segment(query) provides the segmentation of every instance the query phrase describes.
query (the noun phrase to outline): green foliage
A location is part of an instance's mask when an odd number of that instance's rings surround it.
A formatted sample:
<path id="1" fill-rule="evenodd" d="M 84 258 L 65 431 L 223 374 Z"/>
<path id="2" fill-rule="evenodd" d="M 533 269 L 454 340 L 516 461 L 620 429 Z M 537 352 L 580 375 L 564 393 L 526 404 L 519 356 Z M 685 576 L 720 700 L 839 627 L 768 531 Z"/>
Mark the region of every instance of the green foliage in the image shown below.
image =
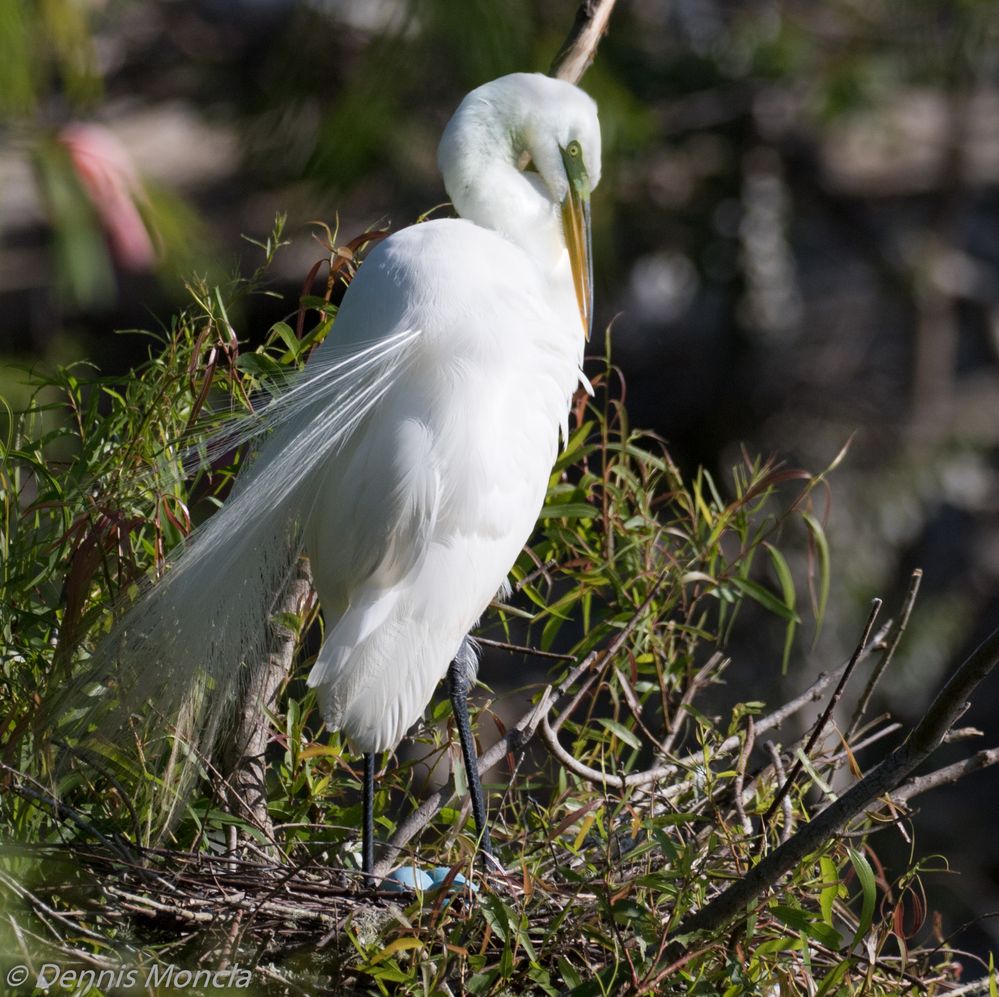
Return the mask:
<path id="1" fill-rule="evenodd" d="M 50 88 L 56 83 L 73 103 L 86 103 L 98 96 L 101 88 L 85 5 L 73 0 L 6 0 L 0 7 L 0 116 L 15 118 L 31 114 Z"/>
<path id="2" fill-rule="evenodd" d="M 232 320 L 241 297 L 266 292 L 266 269 L 282 242 L 280 223 L 262 249 L 261 270 L 223 286 L 192 284 L 192 305 L 150 341 L 149 359 L 121 384 L 81 365 L 34 381 L 34 401 L 14 422 L 0 461 L 0 594 L 3 659 L 0 891 L 5 905 L 0 950 L 67 963 L 254 965 L 258 992 L 541 994 L 929 994 L 950 976 L 947 949 L 920 948 L 904 915 L 926 869 L 915 866 L 892 884 L 880 869 L 864 822 L 802 863 L 779 890 L 723 931 L 683 938 L 683 958 L 667 956 L 682 918 L 744 872 L 822 801 L 823 786 L 853 758 L 837 739 L 822 742 L 790 789 L 785 812 L 765 818 L 781 781 L 769 766 L 750 777 L 742 751 L 761 702 L 716 704 L 727 662 L 721 652 L 738 615 L 784 631 L 784 661 L 768 662 L 774 675 L 796 659 L 807 603 L 821 617 L 829 589 L 829 549 L 812 498 L 826 477 L 746 457 L 724 483 L 703 471 L 685 479 L 660 441 L 630 429 L 608 357 L 593 401 L 578 399 L 569 438 L 553 472 L 539 530 L 513 571 L 517 591 L 484 618 L 481 635 L 559 655 L 562 672 L 595 651 L 594 667 L 571 686 L 551 731 L 573 766 L 535 752 L 501 765 L 490 788 L 494 833 L 508 877 L 481 877 L 473 867 L 474 830 L 466 812 L 446 806 L 421 834 L 417 852 L 421 865 L 447 865 L 478 881 L 477 894 L 376 898 L 327 868 L 357 867 L 359 781 L 341 738 L 323 732 L 313 694 L 293 676 L 270 718 L 267 805 L 277 841 L 224 807 L 220 775 L 206 758 L 199 760 L 204 777 L 165 849 L 152 849 L 160 755 L 167 737 L 59 770 L 39 724 L 39 705 L 82 671 L 121 599 L 221 500 L 240 459 L 182 477 L 181 446 L 212 405 L 221 416 L 296 366 L 336 324 L 329 294 L 304 299 L 302 316 L 290 312 L 255 352 L 243 352 Z M 420 800 L 426 768 L 455 760 L 446 726 L 450 706 L 438 704 L 418 734 L 416 757 L 386 765 L 377 782 L 378 835 L 387 840 Z M 798 578 L 782 548 L 790 535 L 810 548 L 810 577 Z M 620 790 L 608 781 L 653 766 L 668 769 L 657 782 Z M 281 621 L 306 636 L 315 612 Z"/>

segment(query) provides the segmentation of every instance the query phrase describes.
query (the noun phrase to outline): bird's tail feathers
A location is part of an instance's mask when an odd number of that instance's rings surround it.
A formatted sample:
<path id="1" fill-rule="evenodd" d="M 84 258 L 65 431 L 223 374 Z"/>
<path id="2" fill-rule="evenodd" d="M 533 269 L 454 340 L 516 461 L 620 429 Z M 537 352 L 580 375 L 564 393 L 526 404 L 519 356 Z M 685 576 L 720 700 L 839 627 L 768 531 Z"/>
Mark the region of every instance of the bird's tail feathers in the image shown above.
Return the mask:
<path id="1" fill-rule="evenodd" d="M 439 663 L 449 663 L 462 645 L 462 635 L 442 634 L 429 624 L 402 617 L 386 622 L 353 645 L 337 642 L 335 631 L 325 642 L 308 678 L 309 685 L 316 689 L 323 716 L 329 728 L 343 730 L 353 750 L 360 753 L 393 749 L 422 713 L 436 686 L 444 676 Z"/>
<path id="2" fill-rule="evenodd" d="M 315 501 L 324 463 L 343 445 L 404 368 L 412 333 L 357 350 L 334 351 L 317 358 L 259 413 L 199 448 L 207 458 L 262 436 L 224 505 L 169 556 L 160 577 L 144 587 L 102 640 L 80 678 L 55 699 L 55 714 L 72 718 L 73 739 L 84 745 L 96 733 L 119 749 L 135 740 L 135 716 L 142 711 L 146 732 L 155 730 L 168 762 L 162 779 L 161 810 L 167 827 L 179 811 L 197 773 L 204 769 L 246 690 L 255 687 L 255 674 L 265 666 L 272 641 L 271 622 L 302 550 L 302 518 Z"/>

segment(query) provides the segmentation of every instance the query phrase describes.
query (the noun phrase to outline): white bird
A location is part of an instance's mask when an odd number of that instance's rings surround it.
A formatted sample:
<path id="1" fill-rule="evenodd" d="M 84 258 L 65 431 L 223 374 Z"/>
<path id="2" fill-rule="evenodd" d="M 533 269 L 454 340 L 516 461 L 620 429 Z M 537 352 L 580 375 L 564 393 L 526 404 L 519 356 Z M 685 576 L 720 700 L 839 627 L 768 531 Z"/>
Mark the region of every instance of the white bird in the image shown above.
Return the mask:
<path id="1" fill-rule="evenodd" d="M 446 189 L 460 218 L 429 221 L 398 231 L 373 248 L 348 289 L 329 337 L 290 386 L 234 434 L 241 440 L 257 437 L 256 452 L 222 508 L 187 540 L 161 577 L 127 613 L 107 642 L 112 655 L 138 673 L 142 693 L 162 702 L 196 687 L 202 699 L 192 708 L 202 745 L 218 738 L 233 697 L 267 649 L 270 616 L 301 552 L 308 554 L 327 634 L 310 674 L 326 723 L 365 756 L 364 867 L 371 871 L 373 753 L 394 748 L 423 712 L 437 684 L 448 674 L 482 846 L 489 847 L 464 696 L 474 673 L 474 656 L 464 639 L 505 580 L 536 522 L 577 383 L 592 316 L 588 199 L 600 176 L 600 134 L 595 103 L 574 85 L 537 74 L 513 74 L 483 85 L 466 96 L 444 131 L 437 156 Z"/>

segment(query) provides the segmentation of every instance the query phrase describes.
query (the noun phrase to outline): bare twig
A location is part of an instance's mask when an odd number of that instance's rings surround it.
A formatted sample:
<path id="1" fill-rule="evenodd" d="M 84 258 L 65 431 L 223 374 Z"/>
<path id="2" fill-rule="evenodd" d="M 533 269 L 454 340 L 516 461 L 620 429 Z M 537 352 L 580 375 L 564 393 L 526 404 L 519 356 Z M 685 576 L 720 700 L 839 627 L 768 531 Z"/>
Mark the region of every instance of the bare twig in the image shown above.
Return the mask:
<path id="1" fill-rule="evenodd" d="M 586 70 L 592 62 L 601 37 L 606 31 L 616 0 L 583 0 L 577 10 L 574 23 L 564 43 L 553 61 L 548 75 L 575 83 L 581 79 Z"/>
<path id="2" fill-rule="evenodd" d="M 266 772 L 265 754 L 270 732 L 267 711 L 275 706 L 281 687 L 291 673 L 297 642 L 297 634 L 282 624 L 274 626 L 275 635 L 274 648 L 253 675 L 243 695 L 233 736 L 227 745 L 222 765 L 228 776 L 226 780 L 226 795 L 230 809 L 257 827 L 270 841 L 274 841 L 274 831 L 267 807 Z M 295 573 L 288 585 L 277 610 L 279 614 L 298 615 L 304 613 L 312 592 L 311 577 L 307 561 L 300 559 Z"/>
<path id="3" fill-rule="evenodd" d="M 755 727 L 753 717 L 749 715 L 744 743 L 737 763 L 733 789 L 734 795 L 734 805 L 744 833 L 749 836 L 753 831 L 753 825 L 746 812 L 743 797 L 745 773 L 755 740 Z"/>
<path id="4" fill-rule="evenodd" d="M 523 654 L 530 657 L 545 658 L 555 660 L 570 661 L 574 660 L 572 656 L 555 652 L 545 651 L 527 646 L 476 636 L 474 641 L 478 644 L 510 652 L 516 654 Z"/>
<path id="5" fill-rule="evenodd" d="M 666 757 L 673 749 L 684 728 L 689 712 L 686 708 L 711 678 L 721 672 L 729 663 L 729 659 L 716 651 L 709 659 L 691 678 L 674 713 L 674 722 L 659 747 L 659 757 Z"/>
<path id="6" fill-rule="evenodd" d="M 999 763 L 999 748 L 981 750 L 968 758 L 912 779 L 890 792 L 891 799 L 896 802 L 906 802 L 916 796 L 935 788 L 956 782 L 968 774 Z"/>
<path id="7" fill-rule="evenodd" d="M 866 712 L 871 698 L 880 679 L 890 663 L 896 648 L 907 626 L 919 589 L 923 573 L 918 567 L 911 575 L 910 582 L 899 617 L 886 640 L 886 644 L 880 660 L 872 672 L 856 707 L 847 732 L 847 740 L 851 739 Z"/>
<path id="8" fill-rule="evenodd" d="M 995 982 L 999 982 L 999 974 L 991 974 L 990 976 L 984 977 L 958 987 L 952 990 L 943 991 L 949 997 L 973 997 L 973 995 L 984 995 L 990 992 L 990 986 Z"/>
<path id="9" fill-rule="evenodd" d="M 977 738 L 984 736 L 984 732 L 978 728 L 972 727 L 967 727 L 963 728 L 956 728 L 949 731 L 944 739 L 944 743 L 954 743 L 959 741 Z"/>
<path id="10" fill-rule="evenodd" d="M 854 755 L 859 751 L 901 729 L 903 725 L 897 722 L 889 724 L 854 744 L 850 744 L 841 751 L 828 758 L 827 763 L 831 765 L 836 765 L 849 755 Z"/>
<path id="11" fill-rule="evenodd" d="M 850 664 L 849 659 L 831 672 L 822 672 L 804 692 L 772 712 L 756 720 L 755 725 L 757 736 L 779 727 L 788 719 L 812 703 L 820 700 L 826 688 L 834 681 L 841 676 Z M 715 754 L 719 757 L 737 750 L 741 745 L 740 734 L 734 734 L 725 739 L 717 748 Z M 863 651 L 858 662 L 862 662 L 881 646 L 882 635 L 880 633 Z M 701 756 L 689 755 L 681 761 L 692 762 Z"/>
<path id="12" fill-rule="evenodd" d="M 784 844 L 791 836 L 794 825 L 794 816 L 790 798 L 785 791 L 782 798 L 783 822 L 780 841 Z M 767 751 L 770 756 L 776 778 L 785 789 L 790 783 L 786 777 L 779 750 L 773 742 L 768 740 L 765 744 Z M 766 816 L 773 811 L 772 805 Z"/>
<path id="13" fill-rule="evenodd" d="M 645 786 L 676 774 L 676 765 L 658 767 L 625 776 L 616 776 L 585 765 L 576 759 L 562 747 L 548 720 L 547 711 L 541 718 L 540 725 L 542 740 L 556 759 L 567 769 L 580 777 L 605 789 L 611 787 L 621 790 Z"/>
<path id="14" fill-rule="evenodd" d="M 818 742 L 832 713 L 843 693 L 848 682 L 864 651 L 869 644 L 875 621 L 882 605 L 882 599 L 875 598 L 861 638 L 854 651 L 825 709 L 819 718 L 802 752 L 804 756 L 808 757 Z M 763 818 L 765 823 L 784 799 L 791 786 L 804 765 L 799 757 L 795 762 Z"/>
<path id="15" fill-rule="evenodd" d="M 727 922 L 774 885 L 799 861 L 832 837 L 847 823 L 866 810 L 878 797 L 891 792 L 941 744 L 947 732 L 966 709 L 968 697 L 999 661 L 999 630 L 995 630 L 958 668 L 904 742 L 867 775 L 795 833 L 793 837 L 776 849 L 704 907 L 684 920 L 676 931 L 681 935 L 694 931 L 714 929 Z"/>

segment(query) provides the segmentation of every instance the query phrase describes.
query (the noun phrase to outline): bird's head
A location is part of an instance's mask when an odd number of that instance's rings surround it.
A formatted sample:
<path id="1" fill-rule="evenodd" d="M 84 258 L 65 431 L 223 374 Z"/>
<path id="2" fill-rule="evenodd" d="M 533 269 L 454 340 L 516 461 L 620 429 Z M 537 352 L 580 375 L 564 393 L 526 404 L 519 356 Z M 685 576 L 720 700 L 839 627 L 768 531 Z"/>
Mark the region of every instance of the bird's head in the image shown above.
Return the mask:
<path id="1" fill-rule="evenodd" d="M 461 215 L 504 229 L 502 218 L 491 222 L 482 207 L 504 182 L 503 174 L 484 168 L 487 163 L 515 169 L 527 175 L 534 190 L 542 189 L 547 201 L 559 207 L 562 236 L 568 255 L 582 323 L 588 338 L 592 321 L 592 270 L 590 240 L 590 194 L 599 182 L 601 169 L 601 137 L 595 102 L 579 88 L 567 82 L 538 74 L 516 73 L 484 84 L 467 95 L 450 121 L 441 140 L 438 156 L 449 194 Z M 509 212 L 511 199 L 500 195 L 492 202 Z"/>

